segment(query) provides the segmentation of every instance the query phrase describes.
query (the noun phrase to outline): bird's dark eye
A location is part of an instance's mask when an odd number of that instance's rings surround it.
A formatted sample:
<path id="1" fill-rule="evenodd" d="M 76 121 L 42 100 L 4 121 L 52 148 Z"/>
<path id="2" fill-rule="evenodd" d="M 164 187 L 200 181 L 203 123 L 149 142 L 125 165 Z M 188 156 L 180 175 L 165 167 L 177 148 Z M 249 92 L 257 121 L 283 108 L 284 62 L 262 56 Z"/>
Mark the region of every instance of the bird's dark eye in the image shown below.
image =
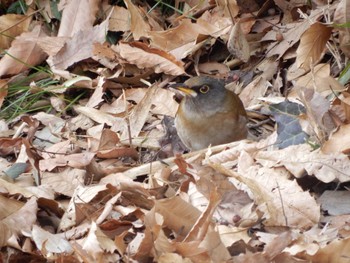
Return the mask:
<path id="1" fill-rule="evenodd" d="M 201 86 L 199 90 L 200 90 L 201 93 L 204 94 L 208 92 L 210 88 L 208 87 L 210 86 L 204 85 L 202 86 Z"/>

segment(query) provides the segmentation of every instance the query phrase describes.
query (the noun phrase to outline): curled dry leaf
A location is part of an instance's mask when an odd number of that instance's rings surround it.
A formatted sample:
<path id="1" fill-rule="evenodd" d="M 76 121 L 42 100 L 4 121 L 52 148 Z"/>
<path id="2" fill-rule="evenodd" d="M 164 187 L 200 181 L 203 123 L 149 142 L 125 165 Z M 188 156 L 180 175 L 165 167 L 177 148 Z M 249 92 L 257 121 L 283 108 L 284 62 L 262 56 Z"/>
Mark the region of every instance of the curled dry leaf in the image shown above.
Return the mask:
<path id="1" fill-rule="evenodd" d="M 39 249 L 43 251 L 46 251 L 46 253 L 68 253 L 72 252 L 72 248 L 70 244 L 66 239 L 64 235 L 65 234 L 53 234 L 45 230 L 38 226 L 34 225 L 33 227 L 32 234 L 33 240 L 38 248 Z"/>
<path id="2" fill-rule="evenodd" d="M 38 206 L 36 197 L 32 197 L 20 206 L 16 205 L 17 209 L 12 210 L 11 214 L 7 215 L 6 217 L 2 219 L 2 222 L 6 224 L 11 230 L 13 234 L 17 236 L 21 233 L 30 233 L 31 229 L 36 221 L 37 219 L 37 212 Z M 6 198 L 2 198 L 1 203 L 2 213 L 7 204 L 13 207 L 15 201 L 6 200 L 8 201 L 4 202 L 4 199 Z"/>
<path id="3" fill-rule="evenodd" d="M 151 29 L 150 25 L 144 20 L 145 14 L 141 13 L 140 9 L 133 4 L 131 0 L 123 0 L 126 5 L 130 13 L 130 29 L 133 34 L 134 40 L 138 40 L 142 37 L 148 37 L 148 34 Z"/>
<path id="4" fill-rule="evenodd" d="M 327 96 L 333 93 L 334 92 L 338 92 L 342 91 L 346 88 L 345 87 L 339 83 L 336 79 L 331 76 L 330 75 L 330 65 L 328 64 L 319 64 L 312 68 L 312 71 L 305 75 L 297 79 L 296 84 L 298 86 L 302 87 L 311 88 L 325 96 Z"/>
<path id="5" fill-rule="evenodd" d="M 58 33 L 58 37 L 71 37 L 80 31 L 91 30 L 95 19 L 96 13 L 99 9 L 98 7 L 99 1 L 97 0 L 85 1 L 87 0 L 77 0 L 73 1 L 68 1 L 65 6 L 62 13 L 62 17 Z"/>
<path id="6" fill-rule="evenodd" d="M 121 43 L 117 46 L 117 50 L 124 59 L 130 63 L 135 65 L 140 68 L 153 68 L 156 73 L 161 73 L 161 72 L 172 75 L 180 75 L 185 74 L 183 63 L 180 61 L 176 60 L 176 58 L 170 54 L 159 49 L 151 48 L 144 44 L 140 42 L 134 42 L 130 43 Z"/>
<path id="7" fill-rule="evenodd" d="M 62 194 L 66 196 L 73 196 L 74 191 L 78 186 L 82 186 L 82 182 L 84 182 L 84 179 L 86 175 L 86 171 L 85 170 L 77 169 L 73 169 L 68 167 L 61 172 L 57 173 L 43 172 L 42 176 L 42 180 L 41 182 L 43 186 L 45 186 L 49 187 L 54 190 L 55 193 Z"/>
<path id="8" fill-rule="evenodd" d="M 350 133 L 350 124 L 346 124 L 348 125 L 343 125 L 338 128 L 335 132 L 331 134 L 329 139 L 323 144 L 322 148 L 322 152 L 327 154 L 334 153 L 334 154 L 342 152 L 342 153 L 347 154 L 350 152 L 350 136 L 348 136 Z"/>
<path id="9" fill-rule="evenodd" d="M 111 31 L 120 31 L 124 32 L 130 30 L 130 12 L 129 14 L 130 7 L 129 10 L 128 10 L 123 7 L 118 6 L 114 6 L 109 22 L 109 24 L 108 29 Z"/>
<path id="10" fill-rule="evenodd" d="M 82 31 L 78 31 L 73 37 L 68 40 L 60 51 L 56 54 L 48 59 L 48 61 L 52 68 L 56 69 L 63 70 L 67 68 L 73 64 L 84 59 L 90 58 L 94 55 L 93 50 L 94 48 L 93 43 L 97 42 L 101 43 L 105 41 L 105 35 L 107 30 L 108 22 L 108 17 L 105 21 L 100 24 L 88 29 Z"/>
<path id="11" fill-rule="evenodd" d="M 245 165 L 240 168 L 240 161 L 245 162 L 245 159 L 250 158 L 247 153 L 242 152 L 239 162 L 239 174 L 233 171 L 225 168 L 222 164 L 216 163 L 210 163 L 210 166 L 222 173 L 232 177 L 246 185 L 254 195 L 254 199 L 257 205 L 259 205 L 258 209 L 263 212 L 266 220 L 266 225 L 277 226 L 291 226 L 305 229 L 315 224 L 320 219 L 320 210 L 314 198 L 308 193 L 304 192 L 296 182 L 288 179 L 289 172 L 284 169 L 272 169 L 252 164 L 248 166 Z"/>
<path id="12" fill-rule="evenodd" d="M 54 158 L 39 161 L 39 166 L 42 172 L 43 171 L 52 171 L 54 168 L 67 166 L 75 168 L 82 168 L 88 165 L 91 161 L 95 155 L 95 153 L 88 152 L 84 152 L 84 153 L 73 154 L 67 155 L 58 155 Z"/>
<path id="13" fill-rule="evenodd" d="M 38 25 L 31 32 L 27 32 L 23 33 L 15 39 L 12 43 L 10 48 L 7 53 L 0 61 L 0 77 L 6 75 L 12 75 L 17 74 L 26 70 L 31 66 L 35 66 L 41 63 L 45 60 L 47 56 L 41 49 L 37 43 L 38 39 L 47 35 L 44 32 L 42 27 Z"/>
<path id="14" fill-rule="evenodd" d="M 327 42 L 331 36 L 332 28 L 323 24 L 317 22 L 304 32 L 300 39 L 300 43 L 298 48 L 296 52 L 297 52 L 297 56 L 296 61 L 297 67 L 301 67 L 306 70 L 308 70 L 314 65 L 322 58 Z"/>
<path id="15" fill-rule="evenodd" d="M 0 49 L 5 49 L 9 48 L 14 37 L 19 36 L 19 35 L 28 30 L 29 25 L 31 21 L 31 19 L 24 15 L 11 14 L 7 14 L 5 15 L 1 15 L 0 18 Z"/>
<path id="16" fill-rule="evenodd" d="M 330 106 L 330 102 L 313 89 L 308 89 L 303 87 L 298 89 L 298 94 L 300 99 L 306 108 L 307 116 L 309 123 L 312 127 L 314 132 L 317 137 L 318 141 L 323 143 L 327 138 L 331 132 L 336 127 L 330 115 L 329 110 Z"/>
<path id="17" fill-rule="evenodd" d="M 95 222 L 92 222 L 88 235 L 84 242 L 83 247 L 83 249 L 89 253 L 95 260 L 99 260 L 97 259 L 103 260 L 103 258 L 107 256 L 104 252 L 110 253 L 114 252 L 115 249 L 116 251 L 116 247 L 113 241 L 105 235 L 97 225 Z M 116 257 L 118 258 L 117 255 L 113 255 Z"/>
<path id="18" fill-rule="evenodd" d="M 325 183 L 328 183 L 333 181 L 346 182 L 350 181 L 350 175 L 349 171 L 350 167 L 350 161 L 346 155 L 338 152 L 334 154 L 324 154 L 320 149 L 314 150 L 309 144 L 301 144 L 303 145 L 291 146 L 282 150 L 263 152 L 259 152 L 255 157 L 259 163 L 267 167 L 279 167 L 282 165 L 294 176 L 298 178 L 305 176 L 305 171 L 307 175 L 314 176 L 321 181 Z"/>
<path id="19" fill-rule="evenodd" d="M 248 62 L 248 61 L 250 57 L 250 51 L 249 44 L 241 28 L 241 24 L 238 22 L 232 27 L 227 45 L 229 52 L 237 58 L 243 61 L 244 62 Z"/>

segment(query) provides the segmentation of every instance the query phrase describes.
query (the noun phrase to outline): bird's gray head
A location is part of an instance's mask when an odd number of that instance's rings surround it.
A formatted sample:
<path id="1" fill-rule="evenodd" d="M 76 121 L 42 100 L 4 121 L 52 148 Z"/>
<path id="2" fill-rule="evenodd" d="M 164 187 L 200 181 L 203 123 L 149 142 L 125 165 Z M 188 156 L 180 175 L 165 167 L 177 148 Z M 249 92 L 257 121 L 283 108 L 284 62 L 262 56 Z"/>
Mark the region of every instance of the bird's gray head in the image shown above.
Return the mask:
<path id="1" fill-rule="evenodd" d="M 221 80 L 205 76 L 196 76 L 198 77 L 193 77 L 187 80 L 182 84 L 176 84 L 175 88 L 181 91 L 185 95 L 184 102 L 184 107 L 191 111 L 203 111 L 208 113 L 218 111 L 223 104 L 228 91 L 225 87 L 223 81 Z"/>

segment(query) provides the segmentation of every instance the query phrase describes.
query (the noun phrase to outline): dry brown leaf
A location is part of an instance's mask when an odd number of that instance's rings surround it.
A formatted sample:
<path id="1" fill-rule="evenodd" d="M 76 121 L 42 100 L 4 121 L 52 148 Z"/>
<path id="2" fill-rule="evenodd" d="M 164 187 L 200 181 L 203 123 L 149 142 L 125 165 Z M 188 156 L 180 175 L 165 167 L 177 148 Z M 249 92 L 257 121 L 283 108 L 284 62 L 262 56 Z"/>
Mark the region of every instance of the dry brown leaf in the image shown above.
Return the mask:
<path id="1" fill-rule="evenodd" d="M 240 7 L 239 9 L 239 7 L 236 0 L 227 1 L 225 0 L 218 0 L 217 3 L 217 4 L 220 8 L 224 9 L 225 15 L 225 16 L 234 18 L 238 15 Z"/>
<path id="2" fill-rule="evenodd" d="M 95 155 L 95 153 L 88 152 L 84 152 L 84 153 L 73 154 L 67 155 L 58 155 L 54 158 L 42 160 L 40 160 L 39 165 L 41 171 L 52 171 L 54 168 L 59 167 L 63 167 L 67 166 L 75 168 L 83 168 L 89 164 L 92 160 Z"/>
<path id="3" fill-rule="evenodd" d="M 320 249 L 316 254 L 312 256 L 308 256 L 307 258 L 313 262 L 323 263 L 334 262 L 341 263 L 345 263 L 347 262 L 349 257 L 350 257 L 349 249 L 350 245 L 350 238 L 346 238 L 348 239 L 340 239 L 332 240 L 328 245 L 323 248 Z"/>
<path id="4" fill-rule="evenodd" d="M 10 48 L 7 53 L 0 61 L 0 77 L 6 75 L 12 75 L 17 74 L 26 70 L 31 66 L 35 66 L 39 64 L 45 60 L 46 55 L 37 44 L 38 38 L 46 36 L 41 26 L 36 26 L 31 32 L 27 32 L 23 33 L 15 39 L 12 43 Z M 34 40 L 27 40 L 32 39 Z"/>
<path id="5" fill-rule="evenodd" d="M 343 93 L 342 91 L 343 98 L 341 98 L 341 112 L 343 112 L 345 121 L 349 122 L 350 120 L 350 95 L 349 93 L 344 91 Z"/>
<path id="6" fill-rule="evenodd" d="M 249 44 L 241 28 L 241 24 L 238 22 L 232 27 L 227 44 L 227 47 L 230 53 L 236 57 L 244 62 L 248 62 L 248 61 L 250 57 L 250 51 Z"/>
<path id="7" fill-rule="evenodd" d="M 8 83 L 9 79 L 0 79 L 0 109 L 3 104 L 4 100 L 7 95 L 8 91 Z"/>
<path id="8" fill-rule="evenodd" d="M 22 144 L 22 138 L 0 138 L 0 155 L 3 156 L 4 156 L 15 153 L 15 152 L 19 151 L 20 148 Z"/>
<path id="9" fill-rule="evenodd" d="M 130 63 L 133 64 L 142 69 L 145 68 L 153 68 L 156 73 L 163 73 L 173 75 L 180 75 L 185 74 L 184 68 L 182 62 L 175 59 L 175 57 L 170 54 L 158 49 L 150 48 L 146 45 L 140 42 L 133 42 L 129 43 L 120 43 L 117 48 L 118 51 L 122 57 Z"/>
<path id="10" fill-rule="evenodd" d="M 72 37 L 80 31 L 87 31 L 91 30 L 94 22 L 96 18 L 96 14 L 98 10 L 98 5 L 100 1 L 98 0 L 76 0 L 74 1 L 69 1 L 64 8 L 62 13 L 62 17 L 60 27 L 58 33 L 58 37 Z"/>
<path id="11" fill-rule="evenodd" d="M 102 260 L 105 256 L 105 254 L 113 253 L 116 248 L 116 247 L 113 241 L 104 234 L 96 224 L 95 222 L 92 222 L 90 230 L 87 237 L 84 242 L 82 248 L 86 251 L 96 260 Z"/>
<path id="12" fill-rule="evenodd" d="M 38 207 L 37 200 L 35 197 L 31 197 L 26 203 L 24 203 L 22 207 L 18 207 L 18 209 L 14 211 L 9 215 L 5 218 L 2 219 L 2 222 L 6 224 L 9 227 L 13 234 L 17 236 L 22 233 L 30 233 L 31 230 L 37 219 L 37 211 Z M 7 200 L 7 204 L 14 203 L 12 202 L 8 202 L 11 200 Z M 3 203 L 2 206 L 4 205 Z"/>
<path id="13" fill-rule="evenodd" d="M 326 140 L 329 134 L 334 130 L 335 126 L 333 121 L 329 112 L 330 102 L 313 89 L 303 88 L 298 88 L 298 94 L 301 101 L 306 108 L 307 116 L 309 123 L 308 123 L 312 128 L 309 134 L 311 135 L 314 133 L 317 137 L 318 141 L 322 143 Z"/>
<path id="14" fill-rule="evenodd" d="M 53 234 L 45 230 L 38 226 L 34 225 L 31 234 L 32 232 L 32 237 L 38 249 L 39 249 L 44 252 L 49 253 L 69 253 L 73 250 L 70 244 L 66 239 L 64 234 L 63 233 L 59 234 Z"/>
<path id="15" fill-rule="evenodd" d="M 68 229 L 74 226 L 78 223 L 80 223 L 79 220 L 82 216 L 84 218 L 87 214 L 82 215 L 78 208 L 78 204 L 88 204 L 92 199 L 96 197 L 97 194 L 107 189 L 105 185 L 94 185 L 92 186 L 78 186 L 75 190 L 74 194 L 70 200 L 64 215 L 63 215 L 59 224 L 58 231 L 63 231 Z M 74 237 L 74 228 L 71 234 Z M 84 231 L 87 227 L 83 227 Z"/>
<path id="16" fill-rule="evenodd" d="M 103 97 L 105 90 L 102 85 L 106 82 L 105 81 L 103 77 L 98 77 L 97 80 L 98 82 L 96 87 L 94 87 L 94 93 L 91 95 L 89 100 L 85 106 L 88 107 L 93 108 L 97 107 L 100 103 L 104 101 L 102 97 Z"/>
<path id="17" fill-rule="evenodd" d="M 308 175 L 314 176 L 323 182 L 328 183 L 333 181 L 346 182 L 350 180 L 350 175 L 349 171 L 350 167 L 350 162 L 346 155 L 338 152 L 334 154 L 323 154 L 320 149 L 314 150 L 309 144 L 300 144 L 302 145 L 291 146 L 284 149 L 283 150 L 259 152 L 255 157 L 264 167 L 278 167 L 281 165 L 285 166 L 295 177 L 299 178 L 305 175 L 305 170 Z"/>
<path id="18" fill-rule="evenodd" d="M 154 107 L 153 106 L 150 110 L 152 114 L 166 115 L 168 116 L 175 117 L 176 111 L 177 113 L 178 104 L 174 99 L 174 93 L 168 89 L 162 88 L 157 90 L 157 91 L 152 98 L 152 103 Z"/>
<path id="19" fill-rule="evenodd" d="M 40 47 L 47 55 L 52 56 L 56 55 L 63 47 L 69 38 L 65 37 L 52 37 L 46 36 L 48 37 L 40 37 L 37 41 L 37 43 Z"/>
<path id="20" fill-rule="evenodd" d="M 119 31 L 123 32 L 131 30 L 130 29 L 130 15 L 129 10 L 128 10 L 123 7 L 118 6 L 114 6 L 114 8 L 110 18 L 109 23 L 108 29 L 111 31 Z"/>
<path id="21" fill-rule="evenodd" d="M 299 41 L 301 36 L 310 25 L 309 26 L 309 21 L 306 20 L 302 22 L 286 24 L 282 29 L 282 30 L 279 29 L 276 34 L 282 34 L 283 41 L 274 42 L 268 47 L 266 56 L 269 57 L 277 55 L 279 59 L 280 58 L 284 55 L 286 51 Z M 262 41 L 267 40 L 271 37 L 267 34 L 266 39 L 264 38 L 263 37 Z"/>
<path id="22" fill-rule="evenodd" d="M 10 228 L 4 223 L 0 221 L 0 231 L 2 234 L 0 237 L 0 247 L 5 247 L 7 244 L 8 239 L 10 238 L 12 234 Z"/>
<path id="23" fill-rule="evenodd" d="M 13 195 L 19 194 L 25 197 L 25 198 L 29 198 L 36 195 L 27 189 L 17 185 L 13 183 L 8 182 L 5 180 L 1 178 L 0 179 L 0 186 L 2 193 Z"/>
<path id="24" fill-rule="evenodd" d="M 41 182 L 43 186 L 49 187 L 57 193 L 60 194 L 71 197 L 73 195 L 74 191 L 77 187 L 78 186 L 82 186 L 86 175 L 86 171 L 78 169 L 67 168 L 62 171 L 57 173 L 43 172 L 42 175 L 42 180 Z"/>
<path id="25" fill-rule="evenodd" d="M 174 262 L 181 263 L 191 263 L 192 261 L 190 259 L 186 258 L 182 258 L 179 254 L 173 253 L 164 253 L 166 254 L 162 254 L 157 260 L 157 262 L 162 263 Z"/>
<path id="26" fill-rule="evenodd" d="M 244 89 L 240 94 L 240 97 L 243 103 L 246 108 L 250 106 L 252 106 L 258 103 L 260 98 L 264 96 L 269 86 L 271 86 L 271 83 L 265 79 L 266 78 L 262 76 L 258 76 L 247 86 Z"/>
<path id="27" fill-rule="evenodd" d="M 127 139 L 136 137 L 139 135 L 146 121 L 150 111 L 152 104 L 152 100 L 155 95 L 160 88 L 157 84 L 155 84 L 148 89 L 147 92 L 143 98 L 133 109 L 130 113 L 128 117 L 128 122 L 130 129 L 130 135 L 128 129 L 125 129 L 121 135 L 121 141 L 126 144 Z"/>
<path id="28" fill-rule="evenodd" d="M 164 31 L 151 31 L 149 34 L 151 41 L 152 47 L 158 48 L 168 52 L 183 46 L 189 43 L 193 46 L 192 42 L 195 41 L 199 33 L 203 33 L 199 29 L 197 25 L 193 23 L 188 19 L 183 19 L 178 26 Z"/>
<path id="29" fill-rule="evenodd" d="M 77 112 L 82 114 L 88 117 L 94 121 L 101 124 L 106 124 L 110 126 L 111 126 L 113 131 L 126 131 L 127 129 L 126 123 L 124 119 L 123 118 L 115 117 L 112 115 L 102 111 L 91 108 L 80 106 L 75 106 L 74 108 Z M 86 122 L 83 119 L 84 123 Z"/>
<path id="30" fill-rule="evenodd" d="M 296 84 L 298 86 L 302 87 L 311 88 L 325 96 L 327 96 L 334 92 L 338 92 L 342 91 L 346 88 L 342 85 L 335 79 L 331 76 L 330 75 L 330 65 L 328 64 L 319 64 L 310 70 L 312 71 L 307 74 L 297 79 Z"/>
<path id="31" fill-rule="evenodd" d="M 322 145 L 322 152 L 326 154 L 329 154 L 334 153 L 334 154 L 342 152 L 343 153 L 348 154 L 350 149 L 350 136 L 348 136 L 350 133 L 350 124 L 346 124 L 339 127 L 335 132 L 331 134 L 329 139 Z"/>
<path id="32" fill-rule="evenodd" d="M 292 226 L 300 228 L 308 228 L 320 219 L 319 207 L 313 197 L 308 193 L 304 192 L 296 182 L 288 179 L 289 172 L 284 169 L 270 169 L 266 167 L 261 167 L 258 165 L 246 164 L 244 160 L 251 158 L 243 152 L 239 158 L 245 163 L 241 167 L 241 162 L 238 163 L 239 169 L 239 173 L 226 169 L 221 164 L 215 163 L 210 163 L 211 166 L 218 171 L 233 177 L 243 183 L 246 184 L 254 196 L 255 201 L 259 206 L 259 210 L 265 213 L 266 221 L 266 225 L 281 226 Z"/>
<path id="33" fill-rule="evenodd" d="M 78 31 L 72 38 L 68 40 L 63 48 L 56 54 L 48 59 L 48 63 L 50 64 L 53 69 L 65 69 L 75 63 L 84 59 L 89 58 L 93 56 L 93 44 L 96 42 L 102 43 L 105 41 L 105 37 L 107 30 L 108 23 L 108 19 L 100 24 L 82 31 Z"/>
<path id="34" fill-rule="evenodd" d="M 28 17 L 23 15 L 11 14 L 7 14 L 5 15 L 1 15 L 0 18 L 0 49 L 5 49 L 9 48 L 13 39 L 14 38 L 18 36 L 28 30 L 30 22 L 31 24 L 32 17 Z"/>
<path id="35" fill-rule="evenodd" d="M 317 22 L 310 26 L 310 28 L 306 30 L 303 34 L 300 39 L 300 43 L 296 52 L 297 53 L 296 64 L 298 68 L 302 68 L 308 70 L 319 61 L 322 57 L 324 53 L 327 41 L 329 40 L 332 30 L 332 28 Z"/>
<path id="36" fill-rule="evenodd" d="M 195 223 L 199 218 L 201 214 L 199 210 L 188 203 L 176 195 L 175 197 L 170 198 L 162 200 L 156 200 L 154 208 L 156 213 L 158 213 L 162 215 L 164 219 L 164 224 L 168 226 L 171 230 L 178 234 L 180 237 L 185 238 L 189 233 Z M 169 211 L 169 207 L 173 208 Z"/>
<path id="37" fill-rule="evenodd" d="M 16 200 L 10 199 L 7 198 L 1 195 L 0 196 L 0 209 L 1 213 L 0 216 L 0 220 L 2 220 L 14 213 L 16 212 L 24 206 L 24 203 L 21 202 Z"/>
<path id="38" fill-rule="evenodd" d="M 131 31 L 133 34 L 134 40 L 138 40 L 142 37 L 148 37 L 149 32 L 151 28 L 147 21 L 144 20 L 144 15 L 139 9 L 139 8 L 134 5 L 131 0 L 123 0 L 126 5 L 130 13 L 130 27 Z"/>

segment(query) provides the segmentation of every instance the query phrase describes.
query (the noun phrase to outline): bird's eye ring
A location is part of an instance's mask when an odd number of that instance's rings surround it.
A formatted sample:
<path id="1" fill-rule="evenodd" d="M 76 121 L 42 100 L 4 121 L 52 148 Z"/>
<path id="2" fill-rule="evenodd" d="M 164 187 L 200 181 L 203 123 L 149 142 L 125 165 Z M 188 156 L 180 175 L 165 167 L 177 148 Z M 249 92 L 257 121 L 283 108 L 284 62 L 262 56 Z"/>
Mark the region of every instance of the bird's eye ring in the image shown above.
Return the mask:
<path id="1" fill-rule="evenodd" d="M 200 86 L 200 92 L 203 94 L 207 93 L 209 90 L 210 89 L 209 86 L 205 85 L 204 84 L 201 88 Z"/>

